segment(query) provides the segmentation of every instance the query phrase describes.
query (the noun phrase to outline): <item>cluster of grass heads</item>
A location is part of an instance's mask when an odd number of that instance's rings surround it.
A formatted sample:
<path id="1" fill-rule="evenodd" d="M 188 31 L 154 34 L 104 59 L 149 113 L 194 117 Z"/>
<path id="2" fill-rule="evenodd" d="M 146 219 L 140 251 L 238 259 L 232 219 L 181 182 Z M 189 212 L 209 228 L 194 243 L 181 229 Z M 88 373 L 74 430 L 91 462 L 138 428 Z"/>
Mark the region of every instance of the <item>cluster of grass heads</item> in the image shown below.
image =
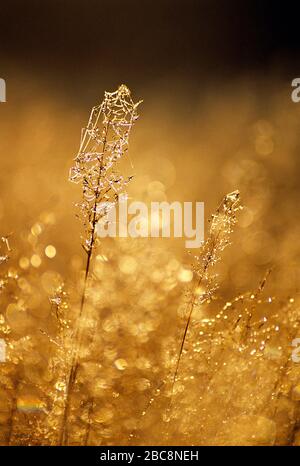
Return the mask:
<path id="1" fill-rule="evenodd" d="M 103 102 L 92 110 L 87 126 L 83 129 L 79 151 L 70 174 L 70 181 L 80 184 L 82 199 L 77 205 L 83 228 L 81 243 L 86 259 L 85 268 L 78 271 L 77 281 L 64 279 L 50 268 L 41 274 L 38 267 L 42 250 L 49 258 L 55 254 L 55 248 L 43 244 L 43 233 L 51 224 L 51 216 L 44 215 L 31 227 L 22 250 L 13 249 L 14 238 L 2 238 L 0 264 L 0 337 L 5 343 L 5 360 L 0 363 L 0 443 L 6 445 L 102 445 L 125 444 L 229 444 L 252 445 L 296 444 L 300 441 L 298 433 L 300 388 L 300 369 L 291 359 L 291 343 L 297 334 L 300 316 L 299 305 L 295 297 L 278 298 L 266 295 L 265 287 L 269 271 L 255 289 L 225 302 L 217 295 L 218 283 L 217 267 L 230 240 L 240 209 L 238 190 L 227 194 L 211 217 L 206 240 L 188 266 L 180 263 L 166 247 L 154 245 L 146 239 L 107 239 L 100 244 L 96 231 L 97 223 L 108 214 L 103 205 L 111 206 L 118 203 L 132 177 L 125 177 L 120 173 L 119 162 L 126 156 L 130 133 L 137 118 L 138 103 L 134 103 L 127 87 L 123 85 L 114 92 L 105 94 Z"/>

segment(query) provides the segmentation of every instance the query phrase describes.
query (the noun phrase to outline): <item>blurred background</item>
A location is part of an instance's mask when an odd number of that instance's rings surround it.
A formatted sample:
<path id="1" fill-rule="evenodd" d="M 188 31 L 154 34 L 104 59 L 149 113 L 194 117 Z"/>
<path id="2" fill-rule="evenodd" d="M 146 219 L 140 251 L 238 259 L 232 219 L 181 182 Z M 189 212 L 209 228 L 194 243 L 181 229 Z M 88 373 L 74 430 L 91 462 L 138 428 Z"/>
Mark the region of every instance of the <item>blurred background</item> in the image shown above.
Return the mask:
<path id="1" fill-rule="evenodd" d="M 105 90 L 113 90 L 121 83 L 127 83 L 135 100 L 145 100 L 140 109 L 141 118 L 132 132 L 128 170 L 136 176 L 129 193 L 134 199 L 194 201 L 204 201 L 207 219 L 216 208 L 224 194 L 239 188 L 244 207 L 237 231 L 221 265 L 223 291 L 231 295 L 256 286 L 268 267 L 275 267 L 269 284 L 276 292 L 293 293 L 297 290 L 299 275 L 299 186 L 300 106 L 291 101 L 291 80 L 299 75 L 299 40 L 296 6 L 291 2 L 220 0 L 164 0 L 160 1 L 74 0 L 12 0 L 1 4 L 0 31 L 0 75 L 7 83 L 7 102 L 0 105 L 0 210 L 1 234 L 12 234 L 12 243 L 28 239 L 27 232 L 38 222 L 48 226 L 43 246 L 54 245 L 56 253 L 52 258 L 39 254 L 42 262 L 33 260 L 39 269 L 45 260 L 62 273 L 67 274 L 69 265 L 83 261 L 79 244 L 80 224 L 75 218 L 73 204 L 80 196 L 79 190 L 68 182 L 68 172 L 78 148 L 81 127 L 85 125 L 91 108 L 101 101 Z M 182 262 L 188 260 L 182 241 L 164 241 L 164 247 L 173 251 Z"/>

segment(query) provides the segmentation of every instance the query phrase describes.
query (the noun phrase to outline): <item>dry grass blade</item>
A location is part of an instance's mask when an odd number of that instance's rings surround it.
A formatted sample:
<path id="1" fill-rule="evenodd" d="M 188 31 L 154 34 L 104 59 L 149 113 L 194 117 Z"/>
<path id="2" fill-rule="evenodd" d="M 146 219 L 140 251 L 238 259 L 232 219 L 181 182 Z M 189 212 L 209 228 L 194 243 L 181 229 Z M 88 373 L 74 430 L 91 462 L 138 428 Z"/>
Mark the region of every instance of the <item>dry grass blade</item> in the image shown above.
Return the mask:
<path id="1" fill-rule="evenodd" d="M 232 229 L 236 222 L 236 212 L 241 208 L 239 202 L 239 192 L 235 191 L 226 195 L 214 215 L 212 216 L 209 234 L 207 239 L 201 248 L 198 254 L 194 258 L 193 269 L 195 278 L 187 310 L 187 317 L 176 363 L 172 384 L 172 391 L 171 404 L 174 391 L 174 387 L 178 376 L 179 368 L 193 313 L 196 306 L 203 304 L 211 298 L 217 287 L 216 278 L 211 272 L 211 269 L 220 259 L 222 252 L 229 243 L 230 236 L 232 232 Z"/>
<path id="2" fill-rule="evenodd" d="M 132 177 L 126 178 L 118 172 L 118 163 L 128 150 L 129 136 L 133 125 L 138 117 L 137 108 L 140 102 L 134 104 L 129 90 L 125 85 L 121 85 L 115 92 L 105 92 L 104 100 L 100 105 L 93 108 L 86 128 L 82 129 L 82 134 L 79 152 L 75 159 L 75 163 L 70 172 L 70 181 L 81 184 L 82 190 L 82 201 L 78 205 L 84 228 L 84 233 L 82 245 L 87 254 L 83 288 L 78 320 L 75 329 L 72 361 L 67 386 L 62 428 L 59 443 L 65 445 L 68 441 L 67 427 L 70 404 L 70 399 L 77 375 L 82 336 L 82 320 L 84 316 L 84 306 L 86 298 L 87 285 L 93 251 L 97 244 L 96 237 L 96 229 L 98 222 L 105 219 L 109 208 L 118 203 L 120 196 L 124 196 L 126 192 L 126 186 Z"/>

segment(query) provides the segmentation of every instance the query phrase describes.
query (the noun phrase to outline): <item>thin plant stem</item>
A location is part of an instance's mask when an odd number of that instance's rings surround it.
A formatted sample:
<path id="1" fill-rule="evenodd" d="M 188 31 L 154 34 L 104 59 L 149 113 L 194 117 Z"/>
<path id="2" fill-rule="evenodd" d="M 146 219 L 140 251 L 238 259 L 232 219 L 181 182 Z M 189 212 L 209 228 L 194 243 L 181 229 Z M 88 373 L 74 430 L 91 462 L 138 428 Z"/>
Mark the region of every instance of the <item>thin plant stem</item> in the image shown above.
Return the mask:
<path id="1" fill-rule="evenodd" d="M 198 279 L 192 291 L 192 297 L 188 314 L 181 341 L 180 347 L 177 358 L 172 383 L 170 402 L 168 410 L 170 416 L 172 411 L 174 392 L 174 388 L 176 383 L 182 357 L 190 326 L 192 319 L 194 309 L 197 302 L 196 292 L 202 284 L 205 278 L 207 282 L 206 290 L 199 302 L 202 304 L 206 302 L 209 296 L 211 295 L 214 288 L 210 282 L 209 273 L 209 268 L 215 264 L 219 259 L 219 255 L 228 244 L 228 238 L 232 230 L 232 225 L 236 222 L 235 211 L 238 210 L 239 196 L 239 192 L 235 191 L 225 196 L 212 219 L 212 223 L 208 239 L 202 247 L 201 252 L 203 255 L 204 265 L 195 269 L 198 275 Z M 203 256 L 199 255 L 198 261 Z"/>
<path id="2" fill-rule="evenodd" d="M 66 392 L 66 397 L 63 417 L 63 421 L 61 433 L 59 441 L 61 445 L 67 444 L 68 440 L 68 428 L 67 424 L 70 411 L 70 401 L 76 380 L 78 367 L 78 359 L 80 352 L 82 341 L 82 336 L 81 321 L 83 314 L 84 306 L 86 299 L 87 286 L 90 269 L 92 254 L 95 240 L 96 218 L 97 220 L 96 214 L 99 192 L 99 188 L 101 177 L 103 157 L 99 157 L 99 170 L 97 188 L 93 210 L 92 228 L 90 233 L 89 244 L 89 248 L 87 252 L 87 257 L 81 301 L 79 316 L 77 321 L 75 342 L 73 348 L 73 354 L 70 373 L 69 375 Z M 103 140 L 102 154 L 104 154 L 106 146 L 108 129 L 109 129 L 109 121 L 106 126 L 104 142 Z"/>
<path id="3" fill-rule="evenodd" d="M 93 108 L 91 112 L 87 127 L 83 129 L 79 151 L 75 161 L 75 165 L 71 168 L 69 180 L 75 183 L 82 183 L 82 202 L 79 206 L 82 215 L 85 232 L 84 241 L 82 245 L 87 255 L 79 313 L 75 323 L 71 348 L 70 369 L 65 391 L 65 400 L 59 439 L 59 444 L 68 445 L 68 423 L 71 406 L 71 400 L 75 385 L 79 366 L 80 356 L 84 339 L 84 325 L 85 309 L 93 251 L 96 245 L 96 229 L 98 222 L 105 218 L 107 211 L 105 206 L 103 211 L 101 205 L 114 205 L 118 203 L 120 194 L 124 195 L 124 190 L 131 177 L 126 180 L 123 176 L 118 174 L 116 167 L 118 161 L 127 151 L 130 131 L 135 121 L 138 117 L 136 110 L 140 102 L 134 104 L 129 90 L 125 85 L 121 85 L 114 93 L 106 92 L 102 104 Z M 103 131 L 98 127 L 102 116 Z"/>
<path id="4" fill-rule="evenodd" d="M 203 271 L 203 273 L 199 278 L 196 285 L 195 285 L 193 290 L 191 304 L 183 334 L 179 351 L 177 359 L 172 383 L 171 398 L 171 405 L 172 401 L 174 392 L 174 387 L 176 382 L 180 364 L 185 344 L 194 309 L 196 302 L 196 289 L 200 287 L 204 276 L 209 266 L 210 262 L 211 255 L 209 255 L 205 264 Z M 212 244 L 212 249 L 213 249 L 217 241 L 219 234 L 218 233 Z"/>

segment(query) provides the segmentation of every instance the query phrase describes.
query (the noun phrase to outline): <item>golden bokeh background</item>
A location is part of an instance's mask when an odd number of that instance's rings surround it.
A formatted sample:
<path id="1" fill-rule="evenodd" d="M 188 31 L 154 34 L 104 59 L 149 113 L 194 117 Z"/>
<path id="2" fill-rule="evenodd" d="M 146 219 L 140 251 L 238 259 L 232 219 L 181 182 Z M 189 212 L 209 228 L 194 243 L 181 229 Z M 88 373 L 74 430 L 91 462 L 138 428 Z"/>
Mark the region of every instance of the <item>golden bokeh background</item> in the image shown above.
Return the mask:
<path id="1" fill-rule="evenodd" d="M 124 166 L 126 173 L 135 175 L 129 191 L 132 200 L 204 201 L 207 219 L 225 194 L 239 188 L 244 207 L 232 250 L 225 255 L 231 259 L 222 272 L 225 286 L 240 291 L 254 285 L 268 267 L 274 267 L 270 285 L 275 284 L 275 288 L 291 292 L 297 288 L 298 272 L 297 268 L 298 254 L 299 215 L 297 207 L 299 198 L 298 175 L 298 144 L 299 106 L 291 101 L 291 84 L 279 80 L 270 86 L 268 81 L 258 76 L 255 83 L 245 80 L 228 83 L 221 88 L 199 89 L 193 92 L 192 100 L 187 89 L 179 86 L 167 94 L 157 88 L 147 88 L 135 98 L 144 98 L 140 111 L 141 118 L 136 126 L 131 140 L 129 157 Z M 34 82 L 34 77 L 27 76 L 20 80 L 26 83 L 26 91 L 16 82 L 10 83 L 8 102 L 1 106 L 1 204 L 2 234 L 13 234 L 14 242 L 43 217 L 49 217 L 49 231 L 45 232 L 45 245 L 54 243 L 57 253 L 54 261 L 60 272 L 65 271 L 71 257 L 81 256 L 76 239 L 80 234 L 80 226 L 74 217 L 74 206 L 80 192 L 68 182 L 68 173 L 79 146 L 80 131 L 87 119 L 91 106 L 101 101 L 104 88 L 100 81 L 93 83 L 90 102 L 69 102 L 62 92 L 56 94 L 50 83 L 42 86 Z M 186 255 L 183 240 L 163 240 L 164 246 L 173 250 L 181 260 Z"/>

